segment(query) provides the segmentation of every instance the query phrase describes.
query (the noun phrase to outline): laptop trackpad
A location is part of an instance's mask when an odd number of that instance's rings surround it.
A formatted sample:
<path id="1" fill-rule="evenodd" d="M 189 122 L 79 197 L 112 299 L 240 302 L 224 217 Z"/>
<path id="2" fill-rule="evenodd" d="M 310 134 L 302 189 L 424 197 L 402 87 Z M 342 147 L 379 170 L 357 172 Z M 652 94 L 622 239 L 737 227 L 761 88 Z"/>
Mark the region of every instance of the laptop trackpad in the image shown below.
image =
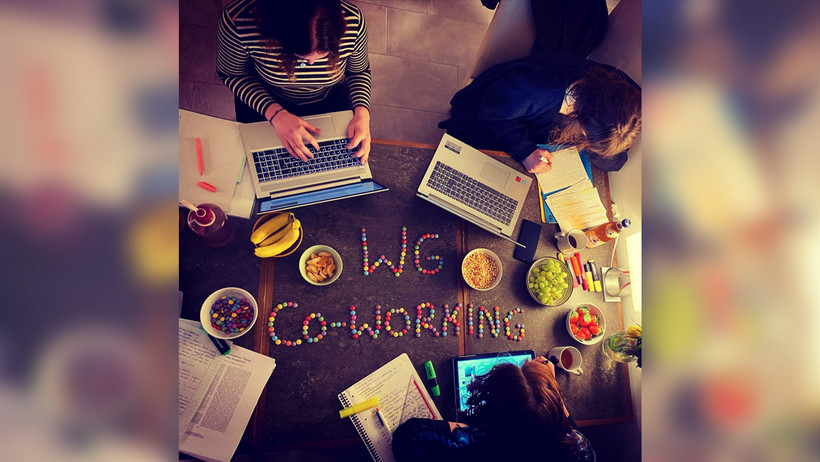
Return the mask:
<path id="1" fill-rule="evenodd" d="M 499 188 L 503 189 L 506 185 L 510 175 L 505 171 L 498 168 L 489 161 L 482 166 L 480 177 L 495 185 Z"/>
<path id="2" fill-rule="evenodd" d="M 337 133 L 331 116 L 320 116 L 316 117 L 305 118 L 306 121 L 320 129 L 321 131 L 317 137 L 316 136 L 317 140 L 321 140 L 333 138 L 338 138 Z"/>

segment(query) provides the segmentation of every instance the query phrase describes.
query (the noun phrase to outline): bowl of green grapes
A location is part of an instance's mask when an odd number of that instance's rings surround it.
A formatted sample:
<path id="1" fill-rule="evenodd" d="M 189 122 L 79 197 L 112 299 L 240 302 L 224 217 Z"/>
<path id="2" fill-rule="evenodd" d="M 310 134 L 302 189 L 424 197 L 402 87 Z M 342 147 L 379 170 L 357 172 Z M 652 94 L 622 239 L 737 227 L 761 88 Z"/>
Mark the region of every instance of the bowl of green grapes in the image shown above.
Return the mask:
<path id="1" fill-rule="evenodd" d="M 529 269 L 527 276 L 527 287 L 528 291 L 534 300 L 538 303 L 545 306 L 559 306 L 565 303 L 570 297 L 572 293 L 573 287 L 570 271 L 566 264 L 553 257 L 544 257 L 534 262 Z"/>

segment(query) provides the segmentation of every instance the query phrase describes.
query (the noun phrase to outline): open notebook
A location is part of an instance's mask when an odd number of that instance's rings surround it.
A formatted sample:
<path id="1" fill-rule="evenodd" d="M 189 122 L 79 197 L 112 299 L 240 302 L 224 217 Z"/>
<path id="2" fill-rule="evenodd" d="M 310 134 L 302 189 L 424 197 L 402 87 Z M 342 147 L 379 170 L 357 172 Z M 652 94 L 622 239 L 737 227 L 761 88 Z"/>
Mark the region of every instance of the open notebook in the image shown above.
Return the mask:
<path id="1" fill-rule="evenodd" d="M 440 414 L 406 353 L 392 360 L 338 395 L 340 401 L 345 408 L 374 397 L 379 399 L 379 408 L 391 429 L 395 429 L 402 423 L 413 417 L 433 419 L 442 419 Z M 375 462 L 395 460 L 392 453 L 392 438 L 390 433 L 379 421 L 374 409 L 369 409 L 349 417 Z"/>

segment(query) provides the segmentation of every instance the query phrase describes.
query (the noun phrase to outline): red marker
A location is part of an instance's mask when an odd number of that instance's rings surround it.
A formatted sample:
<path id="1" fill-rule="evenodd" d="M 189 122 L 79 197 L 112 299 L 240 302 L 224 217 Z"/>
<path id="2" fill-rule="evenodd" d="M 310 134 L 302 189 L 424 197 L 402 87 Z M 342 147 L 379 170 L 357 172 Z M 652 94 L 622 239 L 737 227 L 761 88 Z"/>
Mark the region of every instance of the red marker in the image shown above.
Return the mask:
<path id="1" fill-rule="evenodd" d="M 204 172 L 204 165 L 202 153 L 202 149 L 201 142 L 200 138 L 196 138 L 196 150 L 198 166 L 199 174 L 202 176 Z"/>
<path id="2" fill-rule="evenodd" d="M 212 192 L 216 192 L 218 190 L 214 186 L 207 183 L 203 181 L 201 181 L 196 184 L 202 188 Z"/>

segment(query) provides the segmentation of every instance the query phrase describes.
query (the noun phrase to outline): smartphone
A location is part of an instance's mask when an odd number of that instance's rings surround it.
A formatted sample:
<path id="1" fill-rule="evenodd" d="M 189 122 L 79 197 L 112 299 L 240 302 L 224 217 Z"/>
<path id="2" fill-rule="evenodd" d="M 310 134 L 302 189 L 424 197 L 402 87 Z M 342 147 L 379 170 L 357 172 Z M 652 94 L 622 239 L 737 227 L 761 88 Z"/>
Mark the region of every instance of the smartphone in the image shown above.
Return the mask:
<path id="1" fill-rule="evenodd" d="M 526 247 L 516 246 L 513 257 L 516 259 L 528 263 L 533 263 L 535 255 L 540 237 L 541 229 L 542 228 L 540 224 L 527 220 L 523 220 L 518 237 L 518 242 Z"/>

